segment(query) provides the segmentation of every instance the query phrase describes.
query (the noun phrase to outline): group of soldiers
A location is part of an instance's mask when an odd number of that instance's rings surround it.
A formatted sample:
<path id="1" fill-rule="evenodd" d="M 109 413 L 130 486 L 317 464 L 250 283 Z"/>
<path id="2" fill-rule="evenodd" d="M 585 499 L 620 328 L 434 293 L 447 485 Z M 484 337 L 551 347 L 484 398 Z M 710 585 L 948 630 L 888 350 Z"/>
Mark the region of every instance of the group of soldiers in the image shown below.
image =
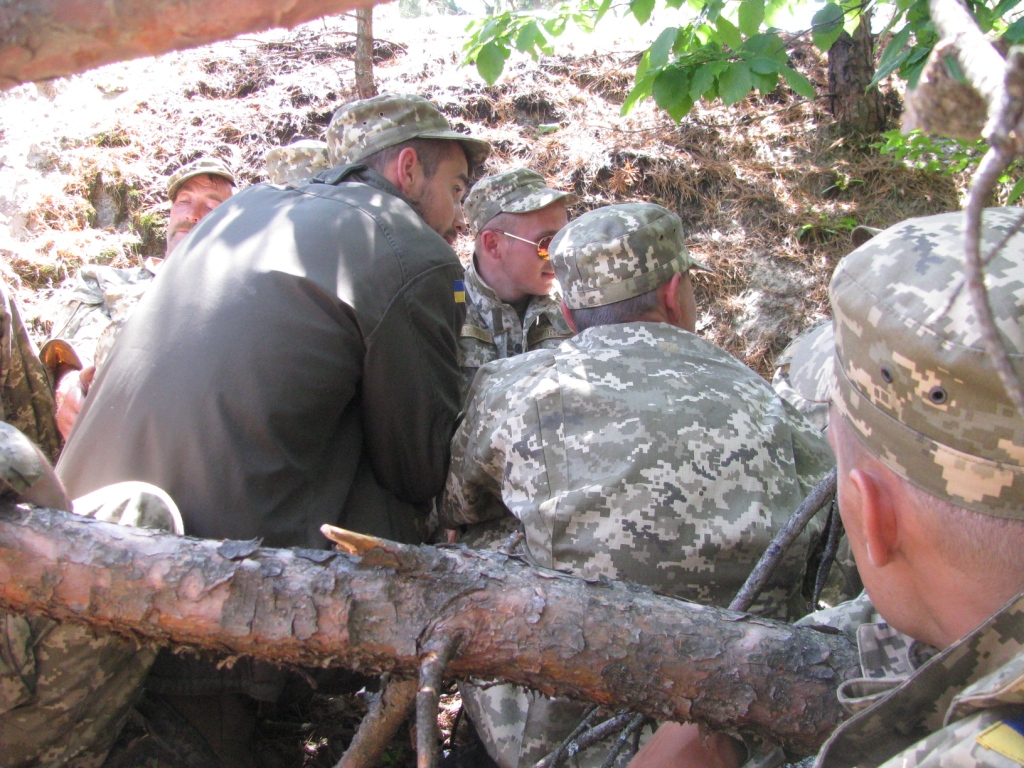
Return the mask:
<path id="1" fill-rule="evenodd" d="M 40 407 L 9 408 L 15 385 L 30 384 L 28 400 L 42 402 L 50 384 L 9 304 L 3 371 L 8 498 L 201 537 L 263 540 L 269 546 L 323 547 L 322 523 L 408 543 L 445 539 L 478 548 L 517 544 L 530 563 L 580 576 L 630 580 L 681 598 L 727 606 L 766 547 L 818 480 L 838 463 L 839 511 L 867 594 L 801 620 L 824 631 L 846 631 L 859 645 L 864 678 L 844 682 L 839 695 L 856 715 L 840 728 L 819 755 L 821 765 L 1024 765 L 1024 572 L 1017 554 L 1024 543 L 1024 420 L 998 382 L 962 283 L 960 214 L 913 219 L 874 236 L 839 264 L 830 289 L 834 321 L 799 339 L 783 358 L 778 391 L 722 350 L 698 337 L 692 273 L 709 269 L 687 253 L 683 221 L 650 202 L 610 205 L 567 219 L 576 198 L 523 167 L 473 180 L 491 151 L 487 143 L 454 130 L 436 107 L 420 97 L 387 94 L 345 105 L 333 116 L 324 146 L 308 142 L 268 158 L 272 181 L 234 194 L 230 170 L 199 164 L 172 179 L 168 258 L 145 279 L 145 298 L 95 324 L 92 339 L 112 339 L 88 362 L 58 340 L 43 348 L 73 426 L 53 473 L 45 430 L 11 415 L 46 415 Z M 226 767 L 252 766 L 256 703 L 278 698 L 290 673 L 250 659 L 226 668 L 216 656 L 155 655 L 76 627 L 4 614 L 7 643 L 0 643 L 0 765 L 99 766 L 143 683 L 195 729 Z M 508 768 L 534 765 L 576 728 L 583 707 L 507 685 L 461 685 L 464 707 L 487 753 L 478 760 Z M 992 209 L 985 221 L 990 299 L 1010 359 L 1024 372 L 1024 241 L 1016 210 Z M 785 756 L 693 725 L 665 724 L 633 759 L 633 766 L 769 765 Z M 826 522 L 815 518 L 784 556 L 752 612 L 793 621 L 813 609 L 803 587 Z M 182 190 L 207 210 L 177 228 L 174 207 Z M 68 663 L 99 670 L 100 687 L 60 673 Z M 473 259 L 464 269 L 451 247 L 463 232 L 473 237 Z M 84 289 L 73 314 L 100 303 Z"/>

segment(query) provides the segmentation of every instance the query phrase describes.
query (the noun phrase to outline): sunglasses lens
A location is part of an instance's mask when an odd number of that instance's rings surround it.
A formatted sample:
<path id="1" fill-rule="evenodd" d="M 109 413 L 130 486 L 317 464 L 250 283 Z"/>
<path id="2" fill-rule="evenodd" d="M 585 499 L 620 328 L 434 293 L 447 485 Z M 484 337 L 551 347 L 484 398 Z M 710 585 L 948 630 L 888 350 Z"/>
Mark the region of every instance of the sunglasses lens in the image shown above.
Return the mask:
<path id="1" fill-rule="evenodd" d="M 549 252 L 550 245 L 553 239 L 553 236 L 546 236 L 537 242 L 537 253 L 540 258 L 544 260 L 550 260 L 550 250 Z"/>

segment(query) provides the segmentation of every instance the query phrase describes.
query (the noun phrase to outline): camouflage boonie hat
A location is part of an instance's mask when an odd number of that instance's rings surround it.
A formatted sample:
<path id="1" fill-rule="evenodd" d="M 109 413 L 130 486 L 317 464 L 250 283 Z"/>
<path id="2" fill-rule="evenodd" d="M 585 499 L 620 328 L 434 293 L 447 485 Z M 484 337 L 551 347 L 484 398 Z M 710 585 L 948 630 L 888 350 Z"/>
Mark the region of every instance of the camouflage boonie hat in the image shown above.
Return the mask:
<path id="1" fill-rule="evenodd" d="M 676 273 L 683 273 L 693 267 L 708 270 L 705 266 L 691 258 L 684 244 L 680 217 L 660 205 L 648 203 L 631 203 L 607 206 L 590 211 L 569 224 L 556 235 L 551 245 L 551 261 L 568 307 L 576 309 L 606 305 L 644 294 L 664 284 Z"/>
<path id="2" fill-rule="evenodd" d="M 562 199 L 567 206 L 577 203 L 578 199 L 574 194 L 560 191 L 547 187 L 544 179 L 540 174 L 525 168 L 518 168 L 482 178 L 475 183 L 464 204 L 465 215 L 472 236 L 476 236 L 490 220 L 501 213 L 521 214 L 539 210 Z"/>
<path id="3" fill-rule="evenodd" d="M 308 139 L 301 139 L 283 147 L 276 147 L 268 151 L 265 156 L 268 180 L 272 184 L 284 185 L 289 184 L 297 185 L 332 167 L 329 161 L 326 142 Z"/>
<path id="4" fill-rule="evenodd" d="M 414 138 L 452 140 L 460 142 L 466 153 L 471 170 L 482 164 L 490 153 L 490 146 L 487 142 L 453 131 L 447 120 L 433 104 L 417 95 L 383 94 L 378 96 L 346 104 L 334 113 L 327 131 L 328 156 L 332 166 L 356 163 L 379 151 Z"/>
<path id="5" fill-rule="evenodd" d="M 959 506 L 998 517 L 1024 519 L 1024 417 L 1009 400 L 980 337 L 980 328 L 963 282 L 963 212 L 907 220 L 875 236 L 840 262 L 830 286 L 835 342 L 835 381 L 832 399 L 840 413 L 874 455 L 900 476 L 929 493 Z M 999 333 L 1019 378 L 1024 376 L 1024 234 L 1017 232 L 985 269 L 985 280 Z M 1022 209 L 992 208 L 984 211 L 982 253 L 990 253 L 1024 214 Z M 810 394 L 794 382 L 795 389 L 806 398 Z"/>
<path id="6" fill-rule="evenodd" d="M 182 185 L 189 180 L 197 176 L 206 174 L 219 176 L 227 179 L 235 187 L 236 181 L 233 173 L 227 164 L 218 158 L 204 157 L 193 161 L 183 166 L 173 173 L 168 181 L 167 191 L 168 199 L 173 202 L 176 194 Z"/>

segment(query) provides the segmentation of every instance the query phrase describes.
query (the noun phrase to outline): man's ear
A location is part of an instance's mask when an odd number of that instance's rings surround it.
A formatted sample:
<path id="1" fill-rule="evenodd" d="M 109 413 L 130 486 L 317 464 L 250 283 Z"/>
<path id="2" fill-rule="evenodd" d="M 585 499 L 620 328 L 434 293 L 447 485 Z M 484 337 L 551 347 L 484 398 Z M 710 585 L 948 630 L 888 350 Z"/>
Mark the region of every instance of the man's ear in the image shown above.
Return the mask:
<path id="1" fill-rule="evenodd" d="M 679 326 L 681 322 L 682 316 L 679 303 L 679 291 L 683 276 L 679 273 L 675 273 L 669 281 L 658 288 L 657 293 L 660 306 L 668 322 L 673 325 Z"/>
<path id="2" fill-rule="evenodd" d="M 415 149 L 411 147 L 404 147 L 392 162 L 392 174 L 389 174 L 389 179 L 404 195 L 412 197 L 417 190 L 422 178 L 422 168 Z"/>
<path id="3" fill-rule="evenodd" d="M 486 229 L 480 233 L 478 240 L 479 244 L 477 251 L 477 256 L 491 260 L 496 260 L 500 259 L 500 255 L 498 239 L 498 231 Z"/>
<path id="4" fill-rule="evenodd" d="M 899 516 L 894 502 L 896 498 L 884 480 L 876 474 L 862 469 L 852 469 L 849 474 L 849 480 L 858 493 L 860 504 L 859 515 L 867 556 L 874 567 L 881 568 L 891 563 L 899 550 Z"/>
<path id="5" fill-rule="evenodd" d="M 578 332 L 576 325 L 572 317 L 570 309 L 567 306 L 563 297 L 560 305 L 563 316 L 569 326 L 574 333 Z"/>

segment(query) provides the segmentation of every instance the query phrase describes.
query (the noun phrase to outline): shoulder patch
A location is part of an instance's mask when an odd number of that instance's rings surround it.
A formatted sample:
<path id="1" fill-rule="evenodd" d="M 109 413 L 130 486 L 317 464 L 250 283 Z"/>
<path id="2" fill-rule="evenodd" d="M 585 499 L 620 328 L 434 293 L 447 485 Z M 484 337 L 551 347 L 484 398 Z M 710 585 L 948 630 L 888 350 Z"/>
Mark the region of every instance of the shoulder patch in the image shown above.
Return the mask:
<path id="1" fill-rule="evenodd" d="M 986 729 L 976 737 L 976 741 L 981 745 L 998 753 L 1024 766 L 1024 713 L 1013 717 L 1005 718 Z"/>
<path id="2" fill-rule="evenodd" d="M 464 280 L 456 280 L 454 283 L 454 299 L 455 303 L 466 303 L 466 292 Z"/>

